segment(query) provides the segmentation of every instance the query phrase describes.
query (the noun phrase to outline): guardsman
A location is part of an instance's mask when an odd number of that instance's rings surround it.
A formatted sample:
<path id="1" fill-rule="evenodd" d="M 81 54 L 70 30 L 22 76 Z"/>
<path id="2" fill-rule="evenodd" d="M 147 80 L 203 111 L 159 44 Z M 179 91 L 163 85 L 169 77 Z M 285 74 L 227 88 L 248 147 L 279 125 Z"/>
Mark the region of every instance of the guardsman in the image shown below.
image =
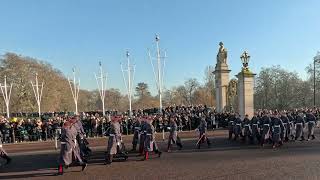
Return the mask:
<path id="1" fill-rule="evenodd" d="M 308 129 L 308 140 L 307 138 L 308 142 L 310 139 L 310 135 L 313 141 L 315 139 L 314 132 L 315 127 L 317 123 L 317 119 L 316 118 L 313 114 L 311 110 L 310 109 L 306 115 L 306 121 Z"/>
<path id="2" fill-rule="evenodd" d="M 281 137 L 281 134 L 284 129 L 284 126 L 282 121 L 279 117 L 279 115 L 277 111 L 276 111 L 273 116 L 272 119 L 271 128 L 272 126 L 272 136 L 273 144 L 273 148 L 277 148 L 275 147 L 283 145 Z"/>
<path id="3" fill-rule="evenodd" d="M 245 117 L 243 121 L 244 133 L 244 138 L 243 136 L 244 141 L 248 141 L 249 139 L 250 143 L 253 143 L 252 133 L 251 122 L 248 116 L 249 115 L 245 115 Z"/>
<path id="4" fill-rule="evenodd" d="M 289 112 L 288 111 L 287 116 L 289 120 L 289 125 L 290 131 L 289 135 L 292 141 L 293 140 L 295 139 L 295 128 L 294 121 L 295 121 L 294 117 L 293 117 L 291 112 Z"/>
<path id="5" fill-rule="evenodd" d="M 209 139 L 206 134 L 207 130 L 207 123 L 205 119 L 205 116 L 202 116 L 198 128 L 200 135 L 199 139 L 196 145 L 198 149 L 200 149 L 200 145 L 205 142 L 205 139 L 209 148 L 211 145 L 211 143 Z"/>
<path id="6" fill-rule="evenodd" d="M 123 149 L 122 146 L 121 127 L 119 120 L 122 118 L 120 117 L 113 117 L 110 125 L 109 132 L 109 136 L 106 155 L 106 160 L 105 164 L 108 165 L 109 165 L 112 163 L 113 159 L 114 156 L 118 154 L 124 158 L 125 160 L 128 158 L 126 154 L 121 150 Z"/>
<path id="7" fill-rule="evenodd" d="M 159 155 L 157 156 L 160 157 L 162 153 L 163 152 L 159 151 L 155 138 L 155 129 L 153 125 L 152 124 L 153 121 L 151 117 L 148 117 L 146 120 L 145 127 L 146 135 L 145 133 L 144 148 L 144 159 L 142 160 L 148 160 L 149 158 L 149 154 L 152 152 L 154 152 Z"/>
<path id="8" fill-rule="evenodd" d="M 79 153 L 76 150 L 77 143 L 76 142 L 77 131 L 73 125 L 68 121 L 66 121 L 63 126 L 61 132 L 61 144 L 59 160 L 58 175 L 63 175 L 64 170 L 64 166 L 66 168 L 70 167 L 69 166 L 72 162 L 73 155 L 82 167 L 82 171 L 84 171 L 87 166 L 87 164 L 83 162 L 81 158 Z"/>
<path id="9" fill-rule="evenodd" d="M 297 139 L 300 138 L 302 139 L 299 141 L 303 141 L 305 140 L 304 135 L 304 134 L 303 130 L 305 126 L 305 122 L 303 113 L 301 111 L 299 114 L 298 112 L 298 116 L 297 114 L 294 124 L 295 122 L 295 127 L 296 131 L 295 140 L 299 140 Z"/>
<path id="10" fill-rule="evenodd" d="M 286 112 L 282 112 L 280 119 L 282 120 L 284 127 L 284 132 L 282 132 L 282 140 L 286 142 L 289 141 L 290 129 L 290 121 L 288 117 L 287 116 Z"/>
<path id="11" fill-rule="evenodd" d="M 6 160 L 6 164 L 9 164 L 11 161 L 11 159 L 6 152 L 3 147 L 2 141 L 3 137 L 2 138 L 2 133 L 0 130 L 0 157 Z"/>
<path id="12" fill-rule="evenodd" d="M 235 141 L 240 137 L 238 136 L 242 136 L 242 120 L 240 119 L 240 115 L 238 114 L 236 114 L 236 117 L 234 123 L 234 135 L 235 135 L 234 139 Z"/>
<path id="13" fill-rule="evenodd" d="M 179 138 L 177 130 L 178 128 L 176 121 L 176 117 L 173 115 L 169 117 L 170 122 L 169 125 L 168 129 L 170 134 L 169 133 L 168 143 L 167 152 L 170 152 L 172 147 L 172 144 L 176 144 L 179 148 L 180 151 L 182 148 L 182 146 L 181 139 Z"/>
<path id="14" fill-rule="evenodd" d="M 139 141 L 140 139 L 139 147 L 139 151 L 140 155 L 143 155 L 144 151 L 145 140 L 146 134 L 146 119 L 142 117 L 141 118 L 141 127 L 140 136 Z"/>
<path id="15" fill-rule="evenodd" d="M 260 142 L 261 138 L 260 131 L 260 121 L 259 117 L 258 117 L 256 112 L 255 111 L 253 118 L 251 120 L 252 137 L 252 142 L 254 143 L 255 141 Z"/>
<path id="16" fill-rule="evenodd" d="M 141 122 L 140 118 L 134 118 L 134 122 L 132 127 L 133 131 L 132 149 L 131 151 L 134 152 L 136 152 L 137 148 L 137 144 L 139 143 L 141 128 L 141 124 L 140 120 Z"/>
<path id="17" fill-rule="evenodd" d="M 267 111 L 266 110 L 263 114 L 261 121 L 262 126 L 261 141 L 261 146 L 263 147 L 266 142 L 270 139 L 271 124 L 271 120 L 269 116 Z"/>
<path id="18" fill-rule="evenodd" d="M 229 136 L 229 140 L 232 140 L 232 135 L 234 132 L 234 122 L 235 118 L 234 114 L 231 114 L 228 119 L 228 126 Z"/>
<path id="19" fill-rule="evenodd" d="M 91 149 L 87 146 L 88 144 L 87 140 L 85 138 L 85 133 L 82 122 L 79 119 L 79 117 L 76 117 L 69 120 L 75 128 L 77 132 L 77 134 L 76 139 L 79 146 L 75 147 L 78 149 L 76 149 L 80 154 L 82 159 L 86 162 L 87 162 L 87 159 L 84 157 L 88 157 L 90 155 L 91 151 Z"/>

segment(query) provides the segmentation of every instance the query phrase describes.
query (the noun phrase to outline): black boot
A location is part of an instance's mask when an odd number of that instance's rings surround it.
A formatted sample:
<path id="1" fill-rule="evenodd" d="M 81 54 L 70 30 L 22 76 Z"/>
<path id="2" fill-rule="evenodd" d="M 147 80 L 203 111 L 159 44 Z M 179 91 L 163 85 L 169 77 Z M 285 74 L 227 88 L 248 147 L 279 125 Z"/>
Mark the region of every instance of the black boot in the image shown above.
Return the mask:
<path id="1" fill-rule="evenodd" d="M 87 167 L 87 163 L 84 163 L 80 166 L 82 166 L 82 171 L 84 171 Z"/>
<path id="2" fill-rule="evenodd" d="M 312 134 L 312 140 L 316 139 L 315 138 L 314 134 L 313 136 Z"/>
<path id="3" fill-rule="evenodd" d="M 10 164 L 12 160 L 9 156 L 5 155 L 4 158 L 4 160 L 5 158 L 7 162 L 6 163 L 6 164 Z"/>

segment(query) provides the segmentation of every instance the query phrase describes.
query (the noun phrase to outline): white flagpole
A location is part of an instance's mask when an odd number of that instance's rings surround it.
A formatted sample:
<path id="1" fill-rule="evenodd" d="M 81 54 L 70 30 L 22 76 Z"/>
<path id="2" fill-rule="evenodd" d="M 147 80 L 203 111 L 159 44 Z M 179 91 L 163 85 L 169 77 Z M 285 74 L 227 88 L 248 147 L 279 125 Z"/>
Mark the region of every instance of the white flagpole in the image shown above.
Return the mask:
<path id="1" fill-rule="evenodd" d="M 2 84 L 0 84 L 1 90 L 6 106 L 7 117 L 9 120 L 10 116 L 9 105 L 11 94 L 12 86 L 12 82 L 9 87 L 9 91 L 8 93 L 7 77 L 6 75 L 4 78 L 4 82 L 3 86 Z"/>
<path id="2" fill-rule="evenodd" d="M 126 89 L 127 89 L 129 104 L 129 117 L 133 116 L 132 115 L 132 97 L 133 85 L 135 70 L 135 66 L 130 64 L 130 55 L 129 51 L 126 51 L 127 65 L 127 69 L 123 69 L 123 67 L 121 63 L 121 68 Z M 125 71 L 127 71 L 127 79 L 126 79 L 125 75 Z"/>
<path id="3" fill-rule="evenodd" d="M 99 77 L 95 74 L 96 81 L 97 83 L 100 96 L 102 102 L 103 116 L 105 116 L 105 94 L 107 82 L 107 73 L 104 74 L 102 66 L 102 63 L 100 62 L 99 61 L 100 75 Z M 100 80 L 101 86 L 99 83 L 99 78 Z"/>
<path id="4" fill-rule="evenodd" d="M 43 90 L 44 82 L 41 83 L 41 85 L 39 85 L 38 78 L 38 73 L 36 73 L 35 76 L 35 85 L 31 80 L 31 83 L 35 97 L 37 102 L 38 108 L 39 118 L 41 118 L 41 104 L 42 94 Z M 39 89 L 40 86 L 40 91 Z"/>
<path id="5" fill-rule="evenodd" d="M 80 79 L 78 79 L 78 84 L 76 81 L 76 74 L 75 70 L 77 69 L 73 68 L 73 80 L 70 80 L 68 77 L 68 80 L 70 87 L 73 98 L 75 105 L 75 114 L 78 115 L 78 102 L 80 87 Z"/>

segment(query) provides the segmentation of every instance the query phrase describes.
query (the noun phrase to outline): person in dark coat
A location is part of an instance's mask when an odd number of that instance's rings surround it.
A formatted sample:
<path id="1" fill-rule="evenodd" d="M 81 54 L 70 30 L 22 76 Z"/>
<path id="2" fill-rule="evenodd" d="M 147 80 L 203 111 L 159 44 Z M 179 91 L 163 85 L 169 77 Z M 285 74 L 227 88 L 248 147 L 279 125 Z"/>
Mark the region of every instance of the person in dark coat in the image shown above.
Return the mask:
<path id="1" fill-rule="evenodd" d="M 284 132 L 282 132 L 282 140 L 286 142 L 289 141 L 290 129 L 290 121 L 285 112 L 283 112 L 280 118 L 282 120 L 284 127 Z"/>
<path id="2" fill-rule="evenodd" d="M 202 116 L 200 122 L 199 126 L 198 127 L 199 132 L 200 136 L 198 141 L 197 144 L 196 143 L 198 149 L 200 149 L 201 144 L 205 142 L 205 140 L 209 148 L 211 145 L 211 143 L 209 139 L 206 134 L 207 130 L 207 123 L 204 116 Z"/>
<path id="3" fill-rule="evenodd" d="M 72 163 L 73 159 L 72 160 L 73 154 L 76 159 L 77 159 L 79 163 L 82 167 L 82 171 L 84 171 L 87 166 L 87 164 L 83 162 L 80 156 L 80 155 L 76 149 L 77 143 L 76 141 L 77 131 L 73 125 L 68 121 L 66 121 L 63 126 L 61 132 L 61 145 L 59 159 L 58 175 L 62 175 L 64 171 L 64 167 L 68 168 L 71 163 Z"/>
<path id="4" fill-rule="evenodd" d="M 139 146 L 139 151 L 140 155 L 143 155 L 144 151 L 145 140 L 146 136 L 146 120 L 145 118 L 141 118 L 141 127 L 139 141 L 140 141 Z"/>
<path id="5" fill-rule="evenodd" d="M 305 126 L 305 122 L 303 113 L 301 112 L 296 116 L 295 123 L 294 121 L 296 131 L 295 140 L 298 140 L 298 138 L 302 138 L 299 140 L 303 141 L 305 140 L 304 135 L 304 131 L 303 131 Z"/>
<path id="6" fill-rule="evenodd" d="M 6 152 L 3 147 L 2 140 L 3 138 L 1 130 L 0 132 L 0 157 L 6 160 L 6 164 L 9 164 L 12 160 L 8 155 Z"/>
<path id="7" fill-rule="evenodd" d="M 133 131 L 132 149 L 131 151 L 134 152 L 137 150 L 137 144 L 139 144 L 140 135 L 141 129 L 141 123 L 139 118 L 135 118 L 135 120 L 132 127 Z"/>
<path id="8" fill-rule="evenodd" d="M 263 147 L 266 142 L 270 139 L 271 133 L 271 119 L 269 115 L 268 116 L 268 112 L 265 111 L 263 115 L 261 120 L 262 124 L 261 123 L 262 127 L 262 131 L 261 135 L 262 133 L 261 140 L 261 146 Z"/>
<path id="9" fill-rule="evenodd" d="M 242 138 L 242 120 L 240 118 L 239 114 L 236 114 L 236 117 L 234 123 L 234 136 L 235 134 L 234 140 L 236 141 L 239 137 L 240 135 Z"/>
<path id="10" fill-rule="evenodd" d="M 308 139 L 307 139 L 309 142 L 311 136 L 312 140 L 316 139 L 315 138 L 314 133 L 315 126 L 316 128 L 317 120 L 316 118 L 310 109 L 306 115 L 306 120 L 308 131 Z"/>
<path id="11" fill-rule="evenodd" d="M 256 142 L 260 142 L 261 140 L 260 128 L 259 128 L 261 124 L 260 121 L 259 116 L 258 118 L 257 114 L 256 112 L 251 120 L 252 137 L 253 144 L 256 140 Z"/>
<path id="12" fill-rule="evenodd" d="M 272 134 L 273 148 L 275 148 L 278 146 L 284 145 L 283 144 L 281 137 L 282 131 L 284 130 L 284 126 L 282 121 L 279 117 L 279 116 L 278 112 L 275 112 L 272 118 L 272 122 L 271 124 L 272 130 Z"/>
<path id="13" fill-rule="evenodd" d="M 170 119 L 170 123 L 168 128 L 170 135 L 169 133 L 168 143 L 167 152 L 170 152 L 172 147 L 172 144 L 176 144 L 179 148 L 180 151 L 182 148 L 182 144 L 179 136 L 178 135 L 178 130 L 177 132 L 178 127 L 176 121 L 176 117 L 174 116 L 170 116 L 169 119 Z"/>
<path id="14" fill-rule="evenodd" d="M 248 116 L 249 115 L 245 115 L 245 117 L 243 121 L 244 132 L 244 136 L 243 139 L 245 142 L 249 140 L 249 143 L 253 143 L 252 132 L 251 122 Z"/>
<path id="15" fill-rule="evenodd" d="M 234 132 L 234 122 L 235 118 L 234 114 L 231 114 L 228 119 L 228 128 L 229 136 L 229 140 L 232 140 L 232 136 Z"/>

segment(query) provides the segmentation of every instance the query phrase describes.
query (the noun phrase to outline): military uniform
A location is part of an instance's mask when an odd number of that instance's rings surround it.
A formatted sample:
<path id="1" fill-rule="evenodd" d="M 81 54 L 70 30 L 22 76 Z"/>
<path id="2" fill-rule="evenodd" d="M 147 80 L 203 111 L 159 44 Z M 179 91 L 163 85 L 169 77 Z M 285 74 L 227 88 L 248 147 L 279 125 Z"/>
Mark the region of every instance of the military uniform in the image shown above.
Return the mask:
<path id="1" fill-rule="evenodd" d="M 290 130 L 290 122 L 289 118 L 285 115 L 281 115 L 281 117 L 280 117 L 282 121 L 284 126 L 284 130 L 281 134 L 281 139 L 285 141 L 288 141 L 289 140 Z"/>
<path id="2" fill-rule="evenodd" d="M 261 120 L 262 124 L 261 122 L 262 129 L 261 138 L 261 145 L 264 146 L 264 145 L 266 142 L 266 141 L 270 139 L 271 121 L 270 117 L 269 117 L 266 115 L 264 115 Z"/>
<path id="3" fill-rule="evenodd" d="M 259 129 L 261 122 L 260 124 L 260 119 L 256 116 L 254 116 L 251 121 L 252 137 L 252 141 L 254 142 L 255 140 L 259 142 L 260 142 L 261 137 L 260 132 L 260 127 Z"/>
<path id="4" fill-rule="evenodd" d="M 82 159 L 86 161 L 84 158 L 84 157 L 88 157 L 91 152 L 91 149 L 87 146 L 88 144 L 87 140 L 85 138 L 85 132 L 81 121 L 79 120 L 75 120 L 73 126 L 74 124 L 75 130 L 76 128 L 77 134 L 76 139 L 79 145 L 80 146 L 76 146 L 76 150 L 80 153 Z"/>
<path id="5" fill-rule="evenodd" d="M 241 121 L 240 117 L 237 117 L 234 122 L 234 136 L 235 134 L 234 140 L 236 140 L 240 137 L 238 136 L 242 136 L 242 119 Z"/>
<path id="6" fill-rule="evenodd" d="M 294 121 L 296 131 L 295 140 L 298 140 L 296 139 L 301 138 L 301 141 L 305 140 L 304 139 L 304 134 L 303 130 L 305 126 L 305 122 L 303 116 L 302 118 L 302 114 L 300 114 L 296 116 L 295 123 Z"/>
<path id="7" fill-rule="evenodd" d="M 248 138 L 250 141 L 251 144 L 252 142 L 252 131 L 251 124 L 250 120 L 246 117 L 243 122 L 244 132 L 244 140 L 245 142 Z"/>
<path id="8" fill-rule="evenodd" d="M 122 149 L 123 143 L 122 145 L 121 128 L 120 123 L 117 121 L 113 121 L 110 125 L 109 133 L 109 137 L 108 142 L 106 156 L 106 164 L 111 164 L 113 159 L 113 156 L 117 154 L 118 154 L 124 158 L 125 160 L 128 158 L 125 152 L 123 152 L 123 147 Z"/>
<path id="9" fill-rule="evenodd" d="M 294 121 L 295 121 L 294 117 L 290 114 L 287 115 L 287 116 L 289 120 L 289 126 L 290 130 L 289 135 L 291 138 L 291 140 L 294 140 L 295 136 L 295 126 Z"/>
<path id="10" fill-rule="evenodd" d="M 207 123 L 204 118 L 201 118 L 201 120 L 198 128 L 200 135 L 199 139 L 197 143 L 198 150 L 199 148 L 200 150 L 200 145 L 206 140 L 208 147 L 210 147 L 211 143 L 207 136 L 206 135 L 207 127 Z"/>
<path id="11" fill-rule="evenodd" d="M 168 152 L 171 150 L 172 146 L 172 144 L 176 144 L 179 148 L 180 150 L 182 147 L 181 141 L 178 135 L 177 128 L 178 130 L 177 122 L 176 124 L 175 120 L 171 120 L 168 128 L 170 135 L 169 133 L 168 144 L 168 149 L 167 147 Z"/>
<path id="12" fill-rule="evenodd" d="M 139 140 L 140 140 L 139 147 L 139 151 L 140 155 L 143 155 L 144 151 L 145 140 L 146 134 L 146 123 L 147 122 L 143 121 L 142 120 L 141 125 L 140 137 Z"/>
<path id="13" fill-rule="evenodd" d="M 0 157 L 6 159 L 8 165 L 11 161 L 11 159 L 6 152 L 3 147 L 2 140 L 3 139 L 1 131 L 0 132 Z"/>
<path id="14" fill-rule="evenodd" d="M 234 118 L 235 118 L 232 114 L 228 119 L 228 125 L 229 139 L 230 141 L 232 139 L 232 135 L 234 132 Z"/>
<path id="15" fill-rule="evenodd" d="M 306 116 L 306 122 L 308 125 L 307 124 L 308 130 L 308 140 L 310 140 L 310 136 L 313 138 L 311 139 L 315 139 L 314 132 L 315 127 L 317 123 L 317 120 L 315 116 L 311 113 L 307 113 Z"/>
<path id="16" fill-rule="evenodd" d="M 157 144 L 155 140 L 155 131 L 154 127 L 151 122 L 146 122 L 144 126 L 144 129 L 146 133 L 145 135 L 144 146 L 144 160 L 148 160 L 149 158 L 149 153 L 151 152 L 155 152 L 160 157 L 162 153 L 159 150 Z"/>
<path id="17" fill-rule="evenodd" d="M 136 151 L 137 145 L 139 143 L 141 128 L 141 124 L 139 120 L 136 120 L 133 124 L 133 137 L 132 144 L 133 146 L 132 151 Z"/>
<path id="18" fill-rule="evenodd" d="M 66 122 L 64 126 L 61 131 L 61 145 L 59 159 L 59 165 L 58 174 L 61 175 L 63 174 L 63 164 L 66 168 L 67 167 L 71 164 L 73 159 L 72 160 L 73 155 L 82 167 L 82 171 L 86 168 L 87 164 L 83 162 L 79 153 L 76 148 L 77 144 L 76 138 L 77 134 L 77 131 L 75 127 L 70 124 L 72 123 Z"/>
<path id="19" fill-rule="evenodd" d="M 284 127 L 283 123 L 281 119 L 275 116 L 275 117 L 272 118 L 272 126 L 271 124 L 272 130 L 272 134 L 273 148 L 274 148 L 279 145 L 282 145 L 282 142 L 281 135 L 284 129 Z"/>

